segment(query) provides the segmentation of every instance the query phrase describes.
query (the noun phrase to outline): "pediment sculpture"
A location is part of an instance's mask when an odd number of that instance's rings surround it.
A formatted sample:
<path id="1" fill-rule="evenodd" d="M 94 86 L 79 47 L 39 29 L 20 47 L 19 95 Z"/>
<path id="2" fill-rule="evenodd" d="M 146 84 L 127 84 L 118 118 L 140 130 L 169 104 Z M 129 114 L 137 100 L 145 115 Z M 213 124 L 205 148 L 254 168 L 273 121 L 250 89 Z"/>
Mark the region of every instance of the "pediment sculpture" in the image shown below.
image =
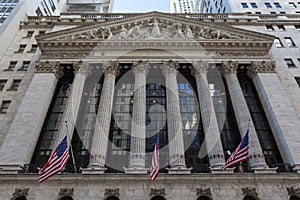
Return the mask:
<path id="1" fill-rule="evenodd" d="M 167 25 L 159 22 L 155 17 L 150 23 L 136 25 L 128 29 L 122 24 L 120 29 L 111 32 L 111 27 L 105 26 L 85 32 L 61 38 L 59 39 L 79 39 L 102 40 L 131 40 L 144 39 L 148 40 L 165 39 L 187 40 L 210 39 L 244 39 L 243 36 L 232 35 L 232 34 L 218 29 L 207 27 L 209 26 L 198 25 L 196 29 L 192 30 L 188 24 L 183 24 L 179 22 L 175 22 L 171 25 Z"/>

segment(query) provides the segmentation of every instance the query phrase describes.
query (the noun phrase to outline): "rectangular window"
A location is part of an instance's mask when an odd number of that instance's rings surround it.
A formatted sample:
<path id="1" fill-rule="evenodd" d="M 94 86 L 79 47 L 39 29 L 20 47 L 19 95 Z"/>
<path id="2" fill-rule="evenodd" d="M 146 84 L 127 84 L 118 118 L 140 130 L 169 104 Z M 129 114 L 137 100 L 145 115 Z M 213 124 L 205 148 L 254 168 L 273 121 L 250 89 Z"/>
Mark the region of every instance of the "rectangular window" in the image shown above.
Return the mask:
<path id="1" fill-rule="evenodd" d="M 21 80 L 13 80 L 13 82 L 11 86 L 10 90 L 17 90 L 21 82 Z"/>
<path id="2" fill-rule="evenodd" d="M 27 38 L 31 38 L 34 33 L 34 31 L 28 31 L 27 34 L 26 38 L 27 36 Z"/>
<path id="3" fill-rule="evenodd" d="M 300 58 L 297 58 L 297 59 L 300 65 Z"/>
<path id="4" fill-rule="evenodd" d="M 7 113 L 7 111 L 11 102 L 12 101 L 3 101 L 0 109 L 0 113 L 3 113 L 1 114 L 6 113 Z"/>
<path id="5" fill-rule="evenodd" d="M 269 31 L 273 31 L 274 29 L 272 25 L 266 25 L 267 30 Z"/>
<path id="6" fill-rule="evenodd" d="M 294 25 L 295 29 L 300 30 L 300 25 Z"/>
<path id="7" fill-rule="evenodd" d="M 23 64 L 21 69 L 19 69 L 25 71 L 29 68 L 30 62 L 31 61 L 23 61 Z"/>
<path id="8" fill-rule="evenodd" d="M 20 43 L 19 48 L 17 52 L 24 52 L 25 48 L 26 48 L 26 44 L 21 44 Z"/>
<path id="9" fill-rule="evenodd" d="M 17 64 L 17 61 L 10 61 L 9 65 L 7 70 L 12 71 L 14 70 Z"/>
<path id="10" fill-rule="evenodd" d="M 40 30 L 39 33 L 39 35 L 42 35 L 46 33 L 46 31 L 44 30 Z"/>
<path id="11" fill-rule="evenodd" d="M 242 7 L 244 8 L 248 8 L 248 7 L 247 3 L 241 3 Z"/>
<path id="12" fill-rule="evenodd" d="M 285 14 L 287 13 L 283 11 L 281 12 L 279 13 L 281 14 Z"/>
<path id="13" fill-rule="evenodd" d="M 292 8 L 296 8 L 296 4 L 293 2 L 289 2 L 289 6 Z"/>
<path id="14" fill-rule="evenodd" d="M 281 8 L 281 7 L 280 3 L 276 2 L 274 4 L 276 8 Z"/>
<path id="15" fill-rule="evenodd" d="M 274 11 L 270 12 L 270 14 L 276 14 L 276 12 L 272 12 Z"/>
<path id="16" fill-rule="evenodd" d="M 250 3 L 252 7 L 253 8 L 257 8 L 257 4 L 255 3 Z"/>
<path id="17" fill-rule="evenodd" d="M 288 67 L 296 67 L 292 59 L 290 58 L 285 58 L 284 60 L 286 63 Z"/>
<path id="18" fill-rule="evenodd" d="M 296 46 L 292 39 L 293 38 L 287 37 L 284 38 L 286 43 L 287 43 L 288 47 L 295 47 Z"/>
<path id="19" fill-rule="evenodd" d="M 285 27 L 283 25 L 279 25 L 277 26 L 280 31 L 286 30 L 285 29 Z"/>
<path id="20" fill-rule="evenodd" d="M 283 47 L 282 43 L 279 38 L 275 38 L 274 41 L 275 46 L 278 47 Z"/>
<path id="21" fill-rule="evenodd" d="M 296 83 L 297 81 L 299 88 L 300 86 L 300 77 L 295 77 Z"/>
<path id="22" fill-rule="evenodd" d="M 0 90 L 3 90 L 7 81 L 8 80 L 0 80 Z"/>
<path id="23" fill-rule="evenodd" d="M 38 47 L 38 45 L 36 44 L 32 44 L 30 52 L 32 52 L 33 53 L 34 51 L 35 53 Z"/>
<path id="24" fill-rule="evenodd" d="M 270 3 L 265 3 L 265 6 L 268 8 L 272 8 L 272 7 Z"/>

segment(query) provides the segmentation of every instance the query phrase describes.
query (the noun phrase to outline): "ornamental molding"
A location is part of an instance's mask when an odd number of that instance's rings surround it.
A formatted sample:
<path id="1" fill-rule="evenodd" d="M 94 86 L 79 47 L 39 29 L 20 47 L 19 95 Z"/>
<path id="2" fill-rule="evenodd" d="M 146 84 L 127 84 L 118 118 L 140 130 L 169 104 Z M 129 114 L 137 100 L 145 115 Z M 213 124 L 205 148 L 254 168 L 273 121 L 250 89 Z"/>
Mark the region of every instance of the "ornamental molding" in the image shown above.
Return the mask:
<path id="1" fill-rule="evenodd" d="M 286 188 L 289 196 L 292 195 L 300 195 L 300 188 L 298 187 L 288 187 Z"/>
<path id="2" fill-rule="evenodd" d="M 196 188 L 196 196 L 201 196 L 202 195 L 211 197 L 209 196 L 212 196 L 211 192 L 211 188 Z"/>
<path id="3" fill-rule="evenodd" d="M 258 195 L 256 191 L 256 188 L 244 187 L 246 188 L 241 188 L 243 195 L 248 195 L 252 196 L 257 197 Z"/>
<path id="4" fill-rule="evenodd" d="M 165 188 L 161 188 L 157 189 L 158 188 L 151 188 L 150 192 L 150 196 L 161 196 L 165 197 L 166 195 L 166 189 Z"/>
<path id="5" fill-rule="evenodd" d="M 207 70 L 209 69 L 209 66 L 207 62 L 201 61 L 197 61 L 199 62 L 194 62 L 192 63 L 192 67 L 191 72 L 193 76 L 196 76 L 203 73 L 206 74 L 207 74 Z"/>
<path id="6" fill-rule="evenodd" d="M 118 188 L 112 188 L 114 189 L 110 188 L 105 188 L 104 197 L 106 198 L 110 196 L 113 196 L 120 197 L 120 189 Z"/>
<path id="7" fill-rule="evenodd" d="M 38 61 L 37 63 L 36 61 L 35 68 L 36 69 L 35 73 L 54 73 L 57 78 L 58 78 L 62 77 L 63 73 L 63 69 L 60 67 L 60 63 L 59 62 L 45 61 Z"/>
<path id="8" fill-rule="evenodd" d="M 29 188 L 15 188 L 15 192 L 13 194 L 11 199 L 13 200 L 21 196 L 23 196 L 27 197 L 28 196 Z"/>
<path id="9" fill-rule="evenodd" d="M 251 67 L 250 65 L 247 69 L 247 74 L 250 78 L 254 79 L 257 74 L 262 73 L 276 73 L 276 66 L 275 61 L 263 61 L 261 62 L 252 62 Z"/>
<path id="10" fill-rule="evenodd" d="M 59 197 L 69 196 L 73 196 L 74 190 L 74 188 L 60 188 L 59 195 L 58 193 Z"/>
<path id="11" fill-rule="evenodd" d="M 90 55 L 90 51 L 85 52 L 79 51 L 78 49 L 75 51 L 47 51 L 43 52 L 42 57 L 40 58 L 45 59 L 68 59 L 72 58 L 79 59 L 83 59 Z"/>
<path id="12" fill-rule="evenodd" d="M 110 61 L 105 63 L 104 64 L 104 71 L 105 75 L 109 74 L 113 74 L 116 78 L 120 73 L 120 70 L 119 63 L 115 61 Z"/>

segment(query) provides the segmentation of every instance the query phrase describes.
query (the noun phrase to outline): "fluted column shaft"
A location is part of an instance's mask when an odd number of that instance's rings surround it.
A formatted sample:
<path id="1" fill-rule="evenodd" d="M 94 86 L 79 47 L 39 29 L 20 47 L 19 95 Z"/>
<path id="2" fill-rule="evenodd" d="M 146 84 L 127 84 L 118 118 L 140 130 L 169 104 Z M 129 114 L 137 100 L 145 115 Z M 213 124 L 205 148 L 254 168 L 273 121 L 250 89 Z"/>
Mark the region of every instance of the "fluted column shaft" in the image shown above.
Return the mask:
<path id="1" fill-rule="evenodd" d="M 75 77 L 73 81 L 68 99 L 66 105 L 62 119 L 58 130 L 58 134 L 54 143 L 52 147 L 52 149 L 56 148 L 61 141 L 66 135 L 68 138 L 69 142 L 71 142 L 79 110 L 84 88 L 85 82 L 88 75 L 88 69 L 86 65 L 82 65 L 82 63 L 74 63 Z"/>
<path id="2" fill-rule="evenodd" d="M 100 99 L 98 113 L 96 119 L 93 140 L 91 150 L 91 154 L 89 168 L 104 168 L 106 159 L 107 149 L 109 138 L 109 131 L 111 119 L 114 92 L 115 88 L 115 80 L 118 73 L 118 65 L 111 65 L 106 68 L 104 81 Z"/>
<path id="3" fill-rule="evenodd" d="M 202 121 L 204 130 L 205 138 L 205 143 L 208 155 L 210 166 L 212 169 L 216 168 L 220 168 L 224 167 L 224 156 L 222 144 L 216 116 L 214 107 L 212 99 L 208 85 L 207 74 L 207 65 L 204 63 L 194 64 L 194 69 L 193 69 L 196 80 L 200 106 Z"/>
<path id="4" fill-rule="evenodd" d="M 170 164 L 171 168 L 186 167 L 185 163 L 184 146 L 182 127 L 182 121 L 180 111 L 179 101 L 179 97 L 176 74 L 177 76 L 177 67 L 176 63 L 166 63 L 163 67 L 163 73 L 165 77 L 166 81 L 167 103 L 167 123 L 168 127 L 169 149 L 169 154 Z"/>
<path id="5" fill-rule="evenodd" d="M 133 106 L 132 117 L 131 134 L 130 157 L 130 163 L 129 168 L 145 168 L 145 153 L 146 131 L 146 84 L 147 64 L 142 62 L 133 63 L 135 64 L 133 69 L 135 80 L 134 93 Z"/>
<path id="6" fill-rule="evenodd" d="M 262 150 L 251 116 L 245 99 L 237 77 L 237 72 L 238 64 L 235 62 L 226 62 L 228 63 L 223 63 L 221 67 L 219 68 L 221 73 L 224 77 L 226 81 L 231 99 L 235 115 L 241 136 L 242 137 L 244 136 L 249 128 L 249 159 L 250 167 L 254 169 L 257 168 L 265 168 L 267 167 Z"/>

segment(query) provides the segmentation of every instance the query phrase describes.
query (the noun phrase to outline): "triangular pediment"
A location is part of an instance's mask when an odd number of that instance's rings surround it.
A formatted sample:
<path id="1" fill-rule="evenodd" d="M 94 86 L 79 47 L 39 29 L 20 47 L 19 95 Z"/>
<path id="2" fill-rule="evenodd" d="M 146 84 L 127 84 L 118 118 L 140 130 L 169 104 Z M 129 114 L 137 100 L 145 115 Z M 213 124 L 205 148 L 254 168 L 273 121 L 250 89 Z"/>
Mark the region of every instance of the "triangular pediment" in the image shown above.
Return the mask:
<path id="1" fill-rule="evenodd" d="M 137 40 L 185 40 L 208 41 L 223 41 L 227 40 L 234 41 L 254 41 L 273 40 L 272 36 L 251 31 L 248 31 L 226 25 L 226 21 L 222 26 L 220 23 L 209 23 L 201 21 L 197 19 L 188 18 L 183 15 L 175 15 L 156 12 L 151 12 L 151 13 L 131 15 L 131 17 L 117 18 L 103 23 L 98 22 L 92 25 L 83 26 L 55 32 L 37 37 L 38 42 L 47 41 L 63 42 L 64 41 L 88 41 L 90 42 L 108 40 L 115 41 L 124 40 L 128 41 Z"/>

